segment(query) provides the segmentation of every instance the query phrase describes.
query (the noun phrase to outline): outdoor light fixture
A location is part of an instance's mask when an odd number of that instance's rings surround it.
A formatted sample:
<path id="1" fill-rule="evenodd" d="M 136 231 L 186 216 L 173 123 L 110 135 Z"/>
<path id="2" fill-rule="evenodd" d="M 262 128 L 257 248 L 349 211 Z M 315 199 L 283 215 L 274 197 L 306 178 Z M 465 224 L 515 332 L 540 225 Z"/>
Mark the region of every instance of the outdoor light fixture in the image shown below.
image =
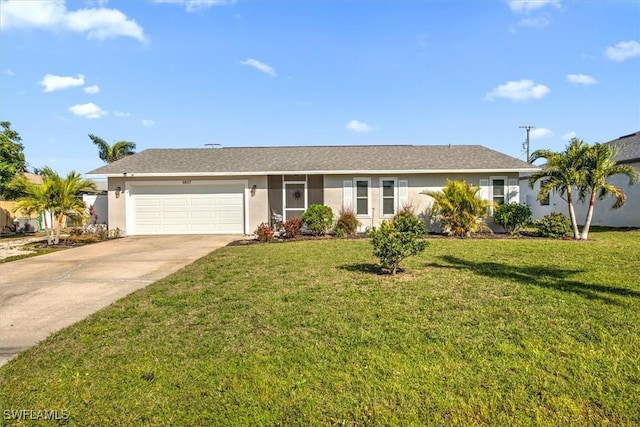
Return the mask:
<path id="1" fill-rule="evenodd" d="M 256 190 L 257 190 L 257 186 L 255 183 L 251 188 L 251 195 L 254 196 L 255 196 Z"/>
<path id="2" fill-rule="evenodd" d="M 117 188 L 116 186 L 115 193 L 115 197 L 118 198 L 119 198 L 122 191 L 122 189 L 119 185 Z"/>

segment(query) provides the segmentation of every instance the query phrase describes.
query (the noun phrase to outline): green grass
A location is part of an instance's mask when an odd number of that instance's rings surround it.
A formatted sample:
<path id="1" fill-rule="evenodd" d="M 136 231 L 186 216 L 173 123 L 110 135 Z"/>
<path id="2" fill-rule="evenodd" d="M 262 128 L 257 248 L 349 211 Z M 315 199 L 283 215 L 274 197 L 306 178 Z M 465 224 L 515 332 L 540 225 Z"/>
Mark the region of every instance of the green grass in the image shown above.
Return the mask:
<path id="1" fill-rule="evenodd" d="M 405 272 L 397 277 L 381 276 L 368 240 L 329 240 L 225 247 L 50 338 L 0 369 L 0 409 L 69 410 L 68 425 L 447 425 L 640 425 L 640 231 L 592 233 L 592 241 L 432 239 L 430 247 L 421 255 L 404 261 Z"/>
<path id="2" fill-rule="evenodd" d="M 22 250 L 23 249 L 30 252 L 22 253 L 18 255 L 14 255 L 1 259 L 0 258 L 0 263 L 6 263 L 23 259 L 29 258 L 46 254 L 59 251 L 62 248 L 51 248 L 43 247 L 39 244 L 30 243 L 23 246 Z"/>

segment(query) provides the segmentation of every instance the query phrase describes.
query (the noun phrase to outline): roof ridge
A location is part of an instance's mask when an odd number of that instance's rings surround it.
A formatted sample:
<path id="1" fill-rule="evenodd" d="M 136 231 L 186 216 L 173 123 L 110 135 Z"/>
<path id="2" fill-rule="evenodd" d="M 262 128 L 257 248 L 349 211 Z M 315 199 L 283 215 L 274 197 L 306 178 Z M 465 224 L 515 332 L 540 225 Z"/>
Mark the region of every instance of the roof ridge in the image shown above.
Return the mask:
<path id="1" fill-rule="evenodd" d="M 266 146 L 235 146 L 215 148 L 203 147 L 191 147 L 179 148 L 175 147 L 165 148 L 147 148 L 142 151 L 159 150 L 210 150 L 233 149 L 272 149 L 277 148 L 296 149 L 319 148 L 365 148 L 388 147 L 415 147 L 419 148 L 426 147 L 446 147 L 450 148 L 457 147 L 480 147 L 493 150 L 480 144 L 398 144 L 365 144 L 359 145 L 288 145 Z"/>

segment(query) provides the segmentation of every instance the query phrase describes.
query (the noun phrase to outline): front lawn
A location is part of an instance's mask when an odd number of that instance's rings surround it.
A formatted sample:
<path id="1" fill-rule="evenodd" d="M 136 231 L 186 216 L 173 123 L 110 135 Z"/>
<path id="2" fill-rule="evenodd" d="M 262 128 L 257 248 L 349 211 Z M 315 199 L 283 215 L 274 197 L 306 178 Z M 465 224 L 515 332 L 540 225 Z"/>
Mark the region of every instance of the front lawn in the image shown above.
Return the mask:
<path id="1" fill-rule="evenodd" d="M 539 240 L 432 239 L 426 252 L 401 264 L 406 271 L 397 277 L 381 276 L 368 240 L 329 240 L 225 247 L 85 320 L 54 335 L 0 369 L 0 403 L 6 423 L 14 410 L 55 411 L 70 425 L 352 425 L 640 425 L 640 231 L 594 232 L 590 242 Z"/>

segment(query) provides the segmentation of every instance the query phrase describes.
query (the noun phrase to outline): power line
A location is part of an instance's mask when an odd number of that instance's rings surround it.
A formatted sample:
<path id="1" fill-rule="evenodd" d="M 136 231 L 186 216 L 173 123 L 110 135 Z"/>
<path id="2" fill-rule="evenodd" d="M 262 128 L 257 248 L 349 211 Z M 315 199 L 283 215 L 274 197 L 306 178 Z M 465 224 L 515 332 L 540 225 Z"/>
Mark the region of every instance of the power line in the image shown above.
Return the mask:
<path id="1" fill-rule="evenodd" d="M 536 127 L 530 125 L 526 125 L 524 126 L 519 126 L 519 128 L 527 129 L 526 130 L 526 139 L 524 143 L 523 144 L 523 149 L 526 150 L 526 160 L 529 164 L 530 162 L 530 130 Z"/>

